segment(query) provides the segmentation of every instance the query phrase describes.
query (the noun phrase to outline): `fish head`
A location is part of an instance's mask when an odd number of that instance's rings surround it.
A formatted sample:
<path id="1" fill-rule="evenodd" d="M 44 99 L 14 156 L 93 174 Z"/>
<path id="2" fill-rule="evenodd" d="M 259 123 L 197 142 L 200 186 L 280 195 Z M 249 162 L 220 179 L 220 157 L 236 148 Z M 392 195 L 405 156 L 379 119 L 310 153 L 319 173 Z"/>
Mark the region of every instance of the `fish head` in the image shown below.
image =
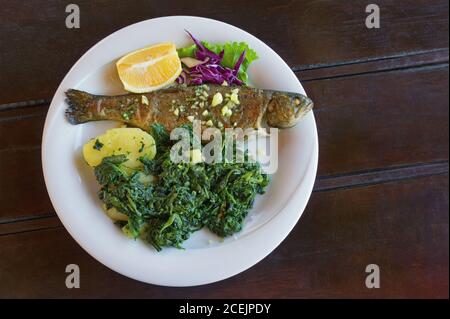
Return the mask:
<path id="1" fill-rule="evenodd" d="M 269 100 L 265 116 L 267 124 L 272 127 L 287 128 L 295 126 L 299 121 L 303 117 L 313 108 L 313 101 L 307 97 L 301 94 L 293 93 L 274 92 Z"/>

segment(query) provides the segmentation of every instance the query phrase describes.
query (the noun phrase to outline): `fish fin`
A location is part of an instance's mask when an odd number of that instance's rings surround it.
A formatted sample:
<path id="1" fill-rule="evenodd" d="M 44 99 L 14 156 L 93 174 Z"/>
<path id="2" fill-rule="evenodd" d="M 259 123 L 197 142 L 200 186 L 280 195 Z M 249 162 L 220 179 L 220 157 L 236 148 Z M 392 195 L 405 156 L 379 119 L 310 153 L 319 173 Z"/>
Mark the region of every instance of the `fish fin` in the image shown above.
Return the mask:
<path id="1" fill-rule="evenodd" d="M 90 102 L 94 99 L 94 96 L 86 92 L 73 89 L 69 89 L 69 90 L 65 92 L 67 98 L 66 101 L 69 105 L 65 113 L 67 120 L 72 124 L 78 124 L 86 122 L 90 120 L 90 112 L 88 112 L 88 106 Z"/>

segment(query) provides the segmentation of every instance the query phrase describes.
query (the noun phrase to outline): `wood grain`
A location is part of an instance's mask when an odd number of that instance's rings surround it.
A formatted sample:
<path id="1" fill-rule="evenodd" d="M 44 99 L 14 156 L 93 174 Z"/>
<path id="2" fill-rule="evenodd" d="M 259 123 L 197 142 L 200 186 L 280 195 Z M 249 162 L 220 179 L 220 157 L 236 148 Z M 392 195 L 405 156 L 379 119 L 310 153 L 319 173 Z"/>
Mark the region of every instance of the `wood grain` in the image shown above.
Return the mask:
<path id="1" fill-rule="evenodd" d="M 0 226 L 0 235 L 6 235 L 17 234 L 25 232 L 40 230 L 40 231 L 50 229 L 59 228 L 63 227 L 60 221 L 57 217 L 52 214 L 44 216 L 38 216 L 31 218 L 27 218 L 22 220 L 18 219 L 8 222 L 3 222 Z"/>
<path id="2" fill-rule="evenodd" d="M 346 188 L 351 188 L 371 185 L 391 182 L 395 181 L 434 175 L 449 174 L 449 164 L 447 160 L 442 162 L 438 162 L 398 166 L 387 168 L 373 169 L 362 171 L 355 171 L 350 174 L 341 174 L 325 176 L 319 176 L 316 181 L 313 191 L 317 192 L 330 191 Z"/>
<path id="3" fill-rule="evenodd" d="M 246 1 L 224 0 L 198 1 L 149 1 L 139 0 L 123 1 L 101 0 L 77 0 L 81 14 L 81 29 L 69 29 L 65 28 L 65 7 L 72 1 L 47 1 L 37 0 L 25 1 L 3 0 L 0 15 L 0 65 L 2 72 L 0 79 L 1 94 L 0 104 L 29 100 L 50 99 L 63 77 L 79 57 L 94 44 L 111 33 L 130 24 L 143 20 L 165 15 L 191 15 L 208 17 L 231 23 L 253 34 L 271 46 L 292 67 L 299 70 L 357 62 L 370 61 L 393 56 L 403 56 L 432 50 L 448 48 L 448 0 L 381 0 L 377 2 L 381 9 L 381 28 L 368 30 L 365 25 L 367 2 L 358 0 L 340 1 L 326 0 L 322 1 L 306 0 L 295 1 L 285 0 L 254 0 Z"/>
<path id="4" fill-rule="evenodd" d="M 14 220 L 51 214 L 54 212 L 45 187 L 41 165 L 41 139 L 46 110 L 47 106 L 43 107 L 38 106 L 22 109 L 14 109 L 0 112 L 0 223 Z"/>
<path id="5" fill-rule="evenodd" d="M 448 160 L 448 118 L 449 114 L 448 103 L 448 65 L 369 74 L 306 82 L 305 86 L 315 103 L 315 114 L 317 119 L 320 147 L 319 175 L 341 174 L 346 172 L 404 164 L 431 162 L 439 160 Z"/>
<path id="6" fill-rule="evenodd" d="M 228 280 L 204 286 L 188 288 L 168 288 L 144 284 L 126 278 L 102 266 L 79 247 L 63 228 L 50 229 L 0 236 L 0 297 L 48 297 L 91 298 L 95 297 L 156 298 L 257 298 L 368 297 L 372 298 L 405 297 L 448 298 L 448 278 L 449 244 L 448 221 L 448 174 L 361 188 L 315 193 L 300 221 L 285 241 L 272 253 L 256 266 Z M 81 288 L 69 290 L 65 286 L 65 266 L 71 263 L 79 264 L 81 272 Z M 367 289 L 365 285 L 365 266 L 372 263 L 379 265 L 381 272 L 381 289 Z"/>
<path id="7" fill-rule="evenodd" d="M 298 77 L 303 83 L 325 79 L 337 78 L 352 75 L 362 75 L 370 73 L 377 73 L 396 70 L 403 70 L 421 66 L 429 66 L 449 63 L 449 49 L 439 49 L 420 53 L 414 53 L 399 57 L 395 56 L 376 59 L 369 61 L 358 61 L 351 63 L 346 63 L 329 66 L 320 66 L 299 70 L 297 70 Z"/>

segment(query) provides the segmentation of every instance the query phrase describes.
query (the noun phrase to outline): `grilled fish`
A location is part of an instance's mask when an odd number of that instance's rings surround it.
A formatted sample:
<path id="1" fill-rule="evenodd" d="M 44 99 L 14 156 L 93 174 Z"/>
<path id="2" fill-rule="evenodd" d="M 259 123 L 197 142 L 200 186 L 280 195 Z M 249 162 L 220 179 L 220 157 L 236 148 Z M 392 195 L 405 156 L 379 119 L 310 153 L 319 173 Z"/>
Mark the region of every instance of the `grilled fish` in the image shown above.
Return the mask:
<path id="1" fill-rule="evenodd" d="M 67 100 L 69 106 L 66 111 L 66 116 L 69 122 L 73 124 L 102 120 L 116 120 L 147 131 L 152 124 L 158 123 L 164 126 L 169 131 L 183 124 L 199 120 L 206 126 L 221 128 L 235 127 L 246 128 L 260 128 L 263 118 L 270 127 L 287 128 L 294 126 L 306 114 L 312 109 L 313 103 L 309 98 L 301 94 L 260 89 L 248 87 L 240 87 L 213 85 L 201 85 L 199 86 L 176 86 L 144 94 L 130 94 L 114 96 L 107 96 L 93 95 L 79 90 L 71 89 L 66 92 Z"/>

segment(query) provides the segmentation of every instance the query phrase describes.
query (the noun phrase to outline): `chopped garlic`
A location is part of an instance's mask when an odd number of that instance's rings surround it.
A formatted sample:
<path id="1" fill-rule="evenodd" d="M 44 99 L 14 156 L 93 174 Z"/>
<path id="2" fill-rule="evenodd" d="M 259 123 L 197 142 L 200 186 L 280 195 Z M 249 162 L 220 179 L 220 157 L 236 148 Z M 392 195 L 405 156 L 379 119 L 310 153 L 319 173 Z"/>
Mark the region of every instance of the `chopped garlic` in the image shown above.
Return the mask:
<path id="1" fill-rule="evenodd" d="M 238 97 L 238 94 L 234 92 L 233 92 L 230 97 L 230 101 L 236 104 L 240 104 Z"/>
<path id="2" fill-rule="evenodd" d="M 195 116 L 189 115 L 191 116 L 187 116 L 187 119 L 192 122 L 193 122 L 195 118 L 193 117 Z"/>
<path id="3" fill-rule="evenodd" d="M 179 108 L 175 109 L 173 113 L 174 113 L 175 116 L 178 116 L 179 114 L 179 109 L 177 109 Z"/>
<path id="4" fill-rule="evenodd" d="M 230 100 L 224 105 L 228 108 L 231 109 L 233 109 L 236 105 L 236 104 Z"/>
<path id="5" fill-rule="evenodd" d="M 213 125 L 213 124 L 212 120 L 208 120 L 206 123 L 206 126 L 212 127 Z"/>
<path id="6" fill-rule="evenodd" d="M 220 85 L 224 86 L 228 86 L 228 85 L 227 81 L 222 81 L 224 82 Z"/>
<path id="7" fill-rule="evenodd" d="M 219 92 L 217 92 L 213 97 L 212 101 L 211 106 L 214 107 L 222 103 L 223 102 L 223 98 L 221 93 Z"/>
<path id="8" fill-rule="evenodd" d="M 202 115 L 205 116 L 207 116 L 209 114 L 208 110 L 204 110 L 206 111 L 203 111 Z"/>
<path id="9" fill-rule="evenodd" d="M 224 106 L 221 110 L 221 112 L 223 116 L 227 116 L 227 115 L 230 110 L 227 106 Z"/>
<path id="10" fill-rule="evenodd" d="M 142 104 L 149 105 L 149 103 L 148 99 L 144 94 L 143 96 L 142 94 L 141 99 Z"/>

